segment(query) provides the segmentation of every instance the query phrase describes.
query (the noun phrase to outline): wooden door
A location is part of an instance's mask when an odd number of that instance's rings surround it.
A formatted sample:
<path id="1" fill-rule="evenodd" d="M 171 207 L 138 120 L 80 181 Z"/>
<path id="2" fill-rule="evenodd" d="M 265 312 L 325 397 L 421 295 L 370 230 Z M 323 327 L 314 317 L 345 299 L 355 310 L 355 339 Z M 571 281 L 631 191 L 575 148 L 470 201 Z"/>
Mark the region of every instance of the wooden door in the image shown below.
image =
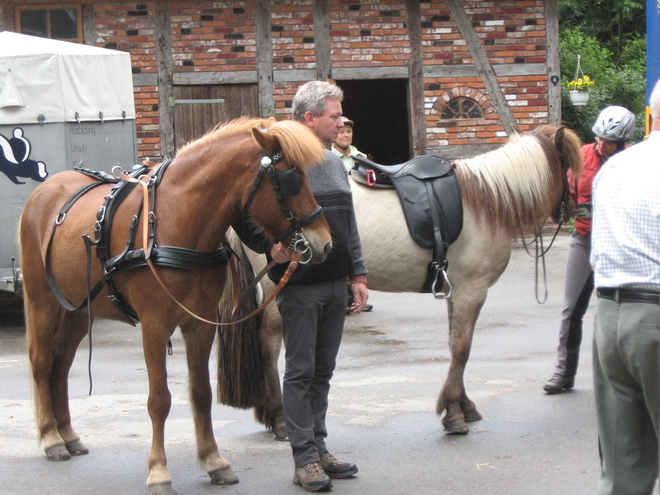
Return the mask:
<path id="1" fill-rule="evenodd" d="M 228 121 L 241 116 L 258 116 L 258 89 L 256 84 L 238 84 L 234 85 L 207 85 L 173 86 L 174 99 L 169 104 L 174 106 L 174 117 L 175 149 L 179 149 L 183 145 L 189 141 L 200 137 L 220 123 Z"/>

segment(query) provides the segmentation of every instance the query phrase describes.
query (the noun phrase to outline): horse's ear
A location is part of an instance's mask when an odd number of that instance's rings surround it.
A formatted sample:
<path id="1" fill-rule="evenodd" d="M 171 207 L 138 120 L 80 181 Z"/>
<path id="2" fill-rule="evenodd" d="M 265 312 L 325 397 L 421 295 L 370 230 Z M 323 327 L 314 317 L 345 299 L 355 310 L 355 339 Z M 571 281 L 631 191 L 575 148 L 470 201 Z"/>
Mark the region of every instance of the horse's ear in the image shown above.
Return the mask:
<path id="1" fill-rule="evenodd" d="M 555 134 L 555 145 L 560 146 L 564 138 L 565 132 L 565 126 L 560 126 L 557 130 Z"/>
<path id="2" fill-rule="evenodd" d="M 252 133 L 255 140 L 265 153 L 271 156 L 278 151 L 279 151 L 280 147 L 278 139 L 274 136 L 257 128 L 253 128 Z"/>

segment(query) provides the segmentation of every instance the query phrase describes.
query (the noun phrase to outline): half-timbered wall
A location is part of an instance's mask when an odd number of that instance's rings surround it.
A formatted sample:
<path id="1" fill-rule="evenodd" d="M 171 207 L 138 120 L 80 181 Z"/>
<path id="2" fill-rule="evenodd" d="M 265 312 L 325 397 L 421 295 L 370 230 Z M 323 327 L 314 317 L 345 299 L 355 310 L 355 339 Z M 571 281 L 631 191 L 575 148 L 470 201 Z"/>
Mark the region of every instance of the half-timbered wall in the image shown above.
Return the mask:
<path id="1" fill-rule="evenodd" d="M 411 155 L 432 152 L 451 157 L 473 154 L 503 143 L 511 132 L 526 130 L 543 123 L 558 123 L 558 92 L 548 83 L 551 74 L 558 74 L 558 68 L 552 62 L 556 45 L 556 0 L 429 1 L 409 0 L 276 0 L 132 3 L 85 0 L 83 14 L 85 43 L 131 52 L 133 66 L 139 155 L 154 158 L 173 154 L 175 86 L 251 85 L 250 94 L 257 88 L 258 97 L 244 112 L 289 119 L 292 99 L 298 87 L 308 80 L 329 78 L 340 81 L 399 79 L 407 81 L 408 130 Z M 1 2 L 7 5 L 0 10 L 0 28 L 13 29 L 14 3 Z M 386 96 L 379 95 L 380 101 L 367 101 L 368 106 L 389 105 Z M 52 4 L 53 0 L 21 0 L 33 4 Z"/>

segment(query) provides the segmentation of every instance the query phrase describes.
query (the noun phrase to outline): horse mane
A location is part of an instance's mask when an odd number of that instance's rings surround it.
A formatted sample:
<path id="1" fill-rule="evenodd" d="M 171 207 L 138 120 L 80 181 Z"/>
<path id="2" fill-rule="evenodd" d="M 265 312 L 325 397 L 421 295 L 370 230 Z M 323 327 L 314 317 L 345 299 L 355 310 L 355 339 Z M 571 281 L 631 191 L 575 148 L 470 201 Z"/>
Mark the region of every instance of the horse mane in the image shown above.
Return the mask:
<path id="1" fill-rule="evenodd" d="M 267 119 L 243 116 L 233 120 L 219 124 L 199 139 L 189 142 L 177 151 L 177 156 L 184 156 L 195 151 L 200 148 L 208 146 L 216 141 L 242 135 L 251 135 L 253 129 L 259 129 L 276 137 L 280 143 L 281 149 L 290 164 L 304 168 L 308 167 L 322 160 L 324 155 L 324 148 L 322 143 L 308 127 L 296 121 L 277 121 L 273 118 Z"/>
<path id="2" fill-rule="evenodd" d="M 544 124 L 527 135 L 513 135 L 504 146 L 494 151 L 471 158 L 456 161 L 456 169 L 464 203 L 479 216 L 486 225 L 503 228 L 511 237 L 515 237 L 530 229 L 539 229 L 550 214 L 562 189 L 569 168 L 578 176 L 582 167 L 581 141 L 573 131 Z"/>

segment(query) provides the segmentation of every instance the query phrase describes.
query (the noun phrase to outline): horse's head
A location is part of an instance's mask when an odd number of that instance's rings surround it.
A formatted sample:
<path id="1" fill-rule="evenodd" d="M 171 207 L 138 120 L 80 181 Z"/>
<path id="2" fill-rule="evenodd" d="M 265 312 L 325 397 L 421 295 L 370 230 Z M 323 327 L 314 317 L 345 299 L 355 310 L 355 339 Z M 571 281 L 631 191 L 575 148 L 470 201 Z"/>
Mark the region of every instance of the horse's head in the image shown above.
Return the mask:
<path id="1" fill-rule="evenodd" d="M 303 262 L 319 263 L 323 261 L 332 248 L 332 240 L 329 227 L 311 191 L 306 175 L 307 168 L 321 161 L 324 155 L 324 148 L 312 131 L 300 123 L 292 121 L 275 122 L 269 129 L 252 128 L 252 133 L 263 154 L 258 175 L 247 200 L 246 205 L 252 218 L 277 242 L 281 242 L 303 252 Z"/>
<path id="2" fill-rule="evenodd" d="M 555 187 L 554 201 L 551 215 L 556 224 L 560 221 L 570 196 L 567 175 L 570 171 L 574 177 L 579 177 L 582 171 L 582 155 L 581 150 L 582 142 L 575 132 L 563 126 L 559 127 L 548 125 L 541 125 L 534 130 L 533 134 L 540 137 L 551 165 Z"/>

